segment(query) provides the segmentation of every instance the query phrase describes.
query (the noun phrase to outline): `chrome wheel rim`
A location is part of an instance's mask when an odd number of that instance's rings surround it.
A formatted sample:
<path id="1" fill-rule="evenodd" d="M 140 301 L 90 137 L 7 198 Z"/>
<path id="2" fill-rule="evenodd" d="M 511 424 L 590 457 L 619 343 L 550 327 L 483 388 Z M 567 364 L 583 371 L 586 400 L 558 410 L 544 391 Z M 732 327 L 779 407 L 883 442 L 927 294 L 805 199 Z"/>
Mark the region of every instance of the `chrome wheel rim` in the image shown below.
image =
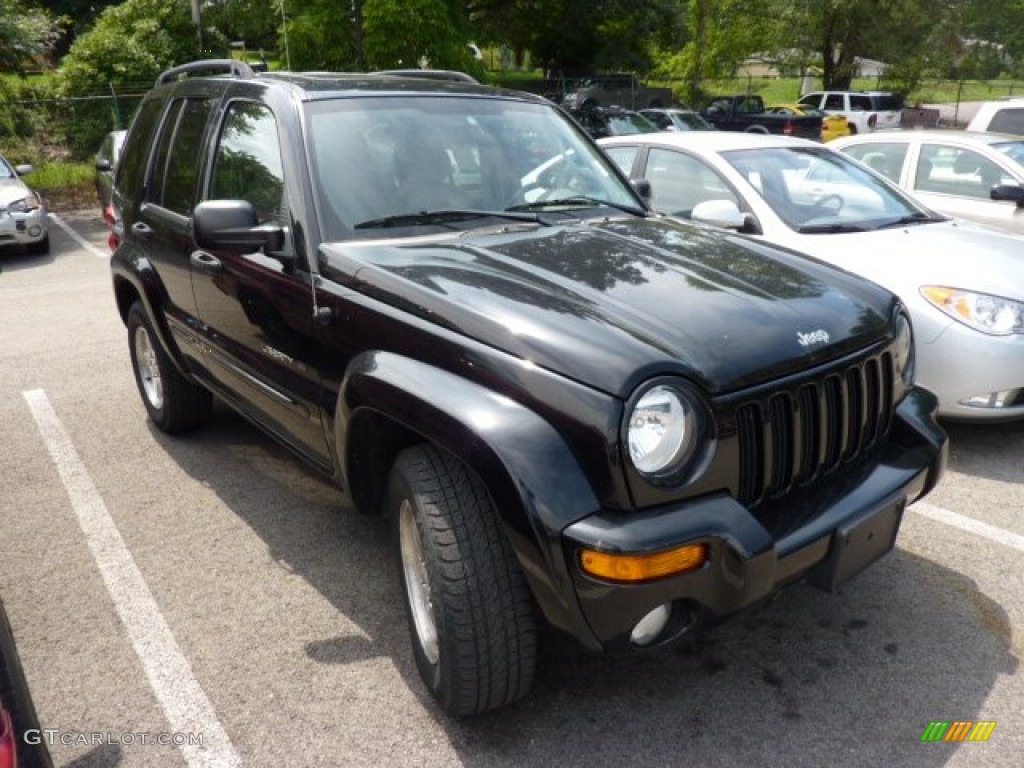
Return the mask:
<path id="1" fill-rule="evenodd" d="M 164 401 L 162 382 L 156 352 L 146 328 L 140 325 L 135 329 L 134 342 L 137 374 L 145 396 L 148 402 L 154 409 L 158 410 L 162 408 Z"/>
<path id="2" fill-rule="evenodd" d="M 399 532 L 402 567 L 414 628 L 418 643 L 428 661 L 432 664 L 437 664 L 439 656 L 438 638 L 431 597 L 431 592 L 421 540 L 412 506 L 408 500 L 402 500 L 399 510 Z"/>

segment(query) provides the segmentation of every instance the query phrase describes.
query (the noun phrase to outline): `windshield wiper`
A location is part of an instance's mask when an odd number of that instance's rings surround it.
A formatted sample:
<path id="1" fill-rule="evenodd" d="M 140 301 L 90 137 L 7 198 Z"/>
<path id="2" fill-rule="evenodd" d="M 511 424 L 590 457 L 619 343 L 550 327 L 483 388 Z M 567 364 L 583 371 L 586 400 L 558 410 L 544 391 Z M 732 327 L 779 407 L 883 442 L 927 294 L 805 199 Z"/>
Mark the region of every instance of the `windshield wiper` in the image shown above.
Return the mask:
<path id="1" fill-rule="evenodd" d="M 860 224 L 844 223 L 832 223 L 828 224 L 817 224 L 800 226 L 795 230 L 799 233 L 804 234 L 834 234 L 860 232 L 868 231 L 870 228 Z"/>
<path id="2" fill-rule="evenodd" d="M 563 198 L 543 200 L 515 205 L 505 209 L 510 212 L 523 211 L 544 210 L 549 208 L 566 207 L 609 207 L 637 216 L 646 217 L 648 212 L 641 208 L 583 195 Z"/>
<path id="3" fill-rule="evenodd" d="M 937 222 L 946 220 L 944 218 L 936 217 L 919 212 L 913 214 L 902 216 L 895 219 L 886 221 L 878 225 L 876 228 L 880 229 L 915 224 L 919 224 Z"/>
<path id="4" fill-rule="evenodd" d="M 426 211 L 393 215 L 365 221 L 354 225 L 354 229 L 402 227 L 433 224 L 440 225 L 448 225 L 464 221 L 480 218 L 499 218 L 531 223 L 545 224 L 536 214 L 500 211 L 461 209 L 444 209 L 432 211 Z"/>

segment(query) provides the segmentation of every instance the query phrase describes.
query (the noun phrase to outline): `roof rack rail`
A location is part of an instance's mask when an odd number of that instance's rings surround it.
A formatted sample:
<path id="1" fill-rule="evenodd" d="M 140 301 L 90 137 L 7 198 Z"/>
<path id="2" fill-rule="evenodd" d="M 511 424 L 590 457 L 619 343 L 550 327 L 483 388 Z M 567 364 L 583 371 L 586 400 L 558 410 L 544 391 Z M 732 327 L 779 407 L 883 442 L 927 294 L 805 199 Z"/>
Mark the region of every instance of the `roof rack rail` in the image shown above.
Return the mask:
<path id="1" fill-rule="evenodd" d="M 160 74 L 155 82 L 157 86 L 173 81 L 182 75 L 197 72 L 208 72 L 212 74 L 230 74 L 235 77 L 243 79 L 255 77 L 255 71 L 250 65 L 242 61 L 231 59 L 209 59 L 189 62 L 169 69 Z"/>
<path id="2" fill-rule="evenodd" d="M 479 84 L 478 80 L 470 75 L 461 71 L 429 69 L 391 69 L 389 70 L 381 70 L 368 73 L 374 75 L 409 77 L 445 81 Z"/>

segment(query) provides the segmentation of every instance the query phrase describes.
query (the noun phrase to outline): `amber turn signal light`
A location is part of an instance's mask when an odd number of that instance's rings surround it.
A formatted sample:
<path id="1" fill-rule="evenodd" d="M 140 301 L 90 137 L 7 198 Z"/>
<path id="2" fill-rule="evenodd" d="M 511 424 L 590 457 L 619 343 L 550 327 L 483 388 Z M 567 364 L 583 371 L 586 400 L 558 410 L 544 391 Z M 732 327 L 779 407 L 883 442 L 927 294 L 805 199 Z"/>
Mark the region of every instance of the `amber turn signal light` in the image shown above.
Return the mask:
<path id="1" fill-rule="evenodd" d="M 644 554 L 618 554 L 586 549 L 580 550 L 580 564 L 585 573 L 604 579 L 623 582 L 637 582 L 657 579 L 691 570 L 700 566 L 707 560 L 707 544 L 690 544 L 664 551 Z"/>

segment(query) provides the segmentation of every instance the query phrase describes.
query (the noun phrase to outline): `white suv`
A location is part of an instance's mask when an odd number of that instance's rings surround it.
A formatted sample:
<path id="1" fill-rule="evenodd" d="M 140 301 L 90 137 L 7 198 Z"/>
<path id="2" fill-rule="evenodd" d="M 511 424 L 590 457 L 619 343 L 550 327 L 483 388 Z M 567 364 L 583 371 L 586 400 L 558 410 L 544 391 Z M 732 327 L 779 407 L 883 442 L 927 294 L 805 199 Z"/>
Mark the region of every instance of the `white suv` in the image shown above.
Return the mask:
<path id="1" fill-rule="evenodd" d="M 1024 135 L 1024 98 L 1014 98 L 1005 100 L 984 102 L 968 126 L 968 131 L 982 131 Z"/>
<path id="2" fill-rule="evenodd" d="M 798 100 L 801 105 L 822 110 L 828 114 L 845 116 L 849 122 L 853 133 L 866 133 L 882 129 L 899 128 L 902 121 L 902 100 L 899 95 L 890 92 L 874 91 L 819 91 L 806 94 Z"/>

